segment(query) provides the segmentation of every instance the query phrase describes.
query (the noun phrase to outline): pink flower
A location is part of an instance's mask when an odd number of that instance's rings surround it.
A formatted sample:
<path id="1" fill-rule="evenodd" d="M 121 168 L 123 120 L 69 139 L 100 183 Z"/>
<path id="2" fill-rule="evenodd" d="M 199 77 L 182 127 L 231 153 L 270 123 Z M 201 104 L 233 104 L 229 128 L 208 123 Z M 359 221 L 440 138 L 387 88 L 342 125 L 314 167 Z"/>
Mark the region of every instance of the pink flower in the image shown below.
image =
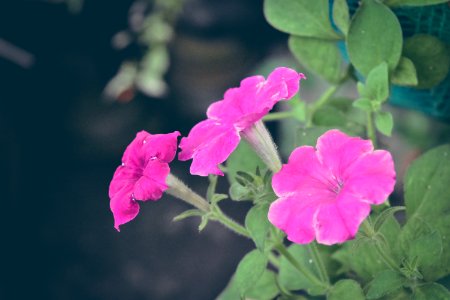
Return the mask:
<path id="1" fill-rule="evenodd" d="M 225 161 L 237 146 L 240 140 L 240 133 L 249 129 L 273 108 L 278 101 L 287 100 L 297 93 L 300 79 L 304 78 L 304 75 L 288 68 L 280 67 L 273 71 L 266 80 L 261 76 L 252 76 L 241 81 L 240 87 L 228 89 L 225 94 L 223 100 L 216 102 L 209 106 L 207 113 L 208 118 L 194 126 L 187 137 L 181 139 L 180 146 L 182 150 L 179 154 L 179 159 L 183 161 L 193 159 L 190 170 L 191 174 L 205 176 L 209 174 L 224 175 L 217 165 Z"/>
<path id="2" fill-rule="evenodd" d="M 174 159 L 177 148 L 177 137 L 181 134 L 178 132 L 152 135 L 145 131 L 140 131 L 126 149 L 122 158 L 122 165 L 117 168 L 109 187 L 110 207 L 113 213 L 115 223 L 114 227 L 120 232 L 119 226 L 130 221 L 135 218 L 139 211 L 139 206 L 137 201 L 158 200 L 167 188 L 166 179 L 169 174 L 170 170 L 168 163 Z"/>
<path id="3" fill-rule="evenodd" d="M 271 204 L 268 216 L 270 222 L 280 229 L 287 233 L 288 239 L 296 243 L 303 244 L 310 243 L 315 237 L 318 243 L 329 245 L 343 242 L 353 238 L 356 234 L 361 223 L 370 214 L 370 204 L 382 204 L 393 190 L 395 183 L 395 173 L 393 161 L 389 152 L 384 150 L 374 150 L 371 141 L 349 136 L 337 130 L 329 130 L 318 139 L 316 149 L 309 146 L 299 147 L 293 151 L 287 164 L 283 165 L 282 169 L 273 176 L 272 185 L 276 194 L 280 198 Z"/>

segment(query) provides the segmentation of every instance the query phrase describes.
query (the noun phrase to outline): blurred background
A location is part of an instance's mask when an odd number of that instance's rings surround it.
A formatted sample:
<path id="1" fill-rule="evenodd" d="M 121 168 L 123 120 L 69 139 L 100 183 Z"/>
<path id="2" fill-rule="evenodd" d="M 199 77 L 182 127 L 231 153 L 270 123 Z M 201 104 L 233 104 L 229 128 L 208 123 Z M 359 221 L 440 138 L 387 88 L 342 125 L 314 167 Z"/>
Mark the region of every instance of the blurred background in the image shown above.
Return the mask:
<path id="1" fill-rule="evenodd" d="M 135 220 L 123 226 L 120 233 L 115 231 L 109 205 L 108 186 L 125 148 L 139 130 L 144 129 L 152 133 L 165 133 L 178 130 L 185 136 L 195 123 L 204 118 L 207 105 L 220 99 L 227 88 L 238 85 L 240 80 L 246 76 L 270 70 L 270 66 L 292 64 L 292 58 L 286 48 L 286 36 L 272 29 L 263 18 L 262 0 L 124 0 L 120 1 L 92 0 L 30 0 L 26 1 L 2 1 L 0 7 L 0 126 L 2 185 L 2 226 L 0 299 L 213 299 L 224 288 L 240 259 L 254 245 L 212 222 L 199 235 L 197 218 L 173 223 L 172 218 L 190 207 L 167 195 L 159 201 L 141 205 L 141 212 Z M 409 161 L 423 149 L 449 136 L 447 125 L 401 109 L 393 109 L 399 120 L 398 130 L 408 131 L 405 142 L 392 145 L 401 160 Z M 190 162 L 175 162 L 171 164 L 172 173 L 185 180 L 196 192 L 205 193 L 207 182 L 205 178 L 187 176 Z M 241 222 L 248 207 L 244 204 L 225 201 L 223 210 Z M 320 82 L 309 76 L 304 86 L 306 98 L 320 92 Z M 222 179 L 220 188 L 226 191 L 226 180 Z"/>
<path id="2" fill-rule="evenodd" d="M 205 117 L 205 109 L 213 101 L 219 100 L 227 88 L 238 84 L 241 79 L 253 71 L 263 59 L 272 53 L 285 53 L 285 37 L 269 27 L 262 15 L 262 1 L 177 0 L 149 1 L 30 0 L 26 1 L 3 1 L 0 5 L 0 116 L 2 175 L 2 227 L 0 299 L 213 299 L 224 288 L 240 259 L 252 246 L 251 242 L 237 236 L 216 224 L 210 224 L 199 235 L 197 218 L 173 223 L 172 218 L 190 207 L 168 195 L 156 202 L 145 203 L 138 218 L 123 227 L 120 233 L 115 231 L 109 205 L 108 186 L 125 148 L 139 130 L 144 129 L 152 133 L 164 133 L 179 130 L 186 136 L 193 124 Z M 187 176 L 190 163 L 174 162 L 171 166 L 173 173 L 186 180 L 192 188 L 202 194 L 206 189 L 207 179 Z M 230 203 L 223 209 L 241 221 L 248 206 Z"/>

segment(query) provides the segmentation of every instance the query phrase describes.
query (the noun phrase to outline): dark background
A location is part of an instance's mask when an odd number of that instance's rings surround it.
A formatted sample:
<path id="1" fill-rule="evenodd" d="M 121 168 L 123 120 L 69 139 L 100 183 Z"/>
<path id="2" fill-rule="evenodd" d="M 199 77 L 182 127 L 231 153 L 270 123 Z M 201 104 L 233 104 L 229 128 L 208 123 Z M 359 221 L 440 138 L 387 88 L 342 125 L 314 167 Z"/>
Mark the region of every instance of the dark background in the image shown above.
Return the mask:
<path id="1" fill-rule="evenodd" d="M 86 0 L 79 13 L 70 12 L 64 2 L 31 1 L 3 1 L 0 5 L 0 38 L 32 54 L 32 64 L 22 67 L 6 56 L 0 57 L 0 118 L 2 173 L 1 225 L 2 239 L 0 299 L 213 299 L 224 287 L 242 255 L 252 247 L 251 243 L 216 224 L 210 224 L 199 234 L 197 230 L 199 220 L 192 219 L 174 224 L 171 218 L 190 207 L 166 195 L 160 201 L 141 204 L 141 212 L 135 220 L 123 226 L 121 233 L 115 232 L 107 194 L 109 182 L 125 148 L 139 130 L 144 129 L 152 133 L 163 133 L 178 130 L 185 136 L 194 123 L 204 117 L 204 110 L 210 102 L 220 99 L 226 88 L 235 85 L 275 48 L 285 44 L 284 37 L 271 30 L 262 16 L 262 1 L 188 1 L 176 27 L 176 35 L 171 44 L 171 67 L 166 77 L 171 91 L 164 99 L 153 99 L 135 90 L 133 101 L 126 102 L 105 100 L 101 92 L 125 59 L 140 59 L 143 49 L 135 43 L 120 51 L 111 46 L 113 34 L 128 27 L 128 11 L 133 1 Z M 174 174 L 188 181 L 195 190 L 201 193 L 206 189 L 206 178 L 187 177 L 189 164 L 176 162 L 170 165 Z M 247 206 L 231 203 L 223 208 L 231 215 L 241 221 Z"/>

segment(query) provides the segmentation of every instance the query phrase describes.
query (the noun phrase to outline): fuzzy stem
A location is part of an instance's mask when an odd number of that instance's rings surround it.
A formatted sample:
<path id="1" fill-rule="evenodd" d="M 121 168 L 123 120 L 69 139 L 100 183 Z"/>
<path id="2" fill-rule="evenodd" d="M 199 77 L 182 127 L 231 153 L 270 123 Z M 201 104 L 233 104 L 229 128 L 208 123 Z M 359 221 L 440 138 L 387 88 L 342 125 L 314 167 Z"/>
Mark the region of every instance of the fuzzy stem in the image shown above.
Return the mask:
<path id="1" fill-rule="evenodd" d="M 226 227 L 238 234 L 248 238 L 251 238 L 246 228 L 241 225 L 229 217 L 224 214 L 220 208 L 216 205 L 215 205 L 212 211 L 211 219 L 214 220 L 218 221 Z"/>
<path id="2" fill-rule="evenodd" d="M 194 192 L 188 187 L 180 180 L 176 177 L 171 174 L 170 173 L 166 179 L 166 182 L 169 188 L 166 192 L 171 195 L 192 205 L 202 211 L 207 213 L 210 212 L 210 205 L 205 199 Z"/>
<path id="3" fill-rule="evenodd" d="M 248 129 L 244 130 L 241 134 L 251 146 L 258 155 L 271 171 L 275 173 L 281 169 L 282 165 L 280 157 L 276 147 L 270 134 L 261 119 Z"/>

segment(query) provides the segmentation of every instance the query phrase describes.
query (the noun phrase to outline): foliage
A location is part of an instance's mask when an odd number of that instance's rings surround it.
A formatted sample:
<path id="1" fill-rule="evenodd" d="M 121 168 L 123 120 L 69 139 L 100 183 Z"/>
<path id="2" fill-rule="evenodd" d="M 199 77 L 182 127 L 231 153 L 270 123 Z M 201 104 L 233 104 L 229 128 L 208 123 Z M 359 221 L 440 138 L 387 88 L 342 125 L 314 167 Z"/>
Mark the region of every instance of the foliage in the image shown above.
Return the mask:
<path id="1" fill-rule="evenodd" d="M 216 152 L 222 155 L 218 164 L 226 160 L 226 166 L 220 165 L 215 174 L 225 173 L 230 184 L 229 195 L 216 194 L 217 176 L 211 176 L 206 201 L 183 185 L 177 187 L 194 200 L 184 200 L 197 207 L 178 216 L 176 220 L 192 217 L 201 217 L 200 231 L 211 221 L 218 221 L 235 232 L 254 241 L 255 248 L 243 257 L 229 283 L 218 299 L 325 299 L 450 299 L 449 285 L 450 267 L 450 195 L 447 190 L 450 179 L 450 144 L 442 145 L 426 152 L 411 164 L 404 179 L 404 206 L 390 206 L 389 201 L 373 209 L 371 214 L 361 225 L 357 234 L 353 240 L 331 246 L 318 245 L 315 241 L 305 244 L 286 243 L 285 228 L 274 226 L 269 211 L 277 197 L 273 189 L 272 178 L 280 178 L 281 162 L 271 164 L 270 160 L 279 160 L 275 146 L 261 120 L 272 121 L 289 118 L 298 124 L 295 146 L 315 146 L 317 138 L 334 127 L 352 136 L 366 136 L 371 142 L 359 140 L 362 144 L 378 146 L 378 136 L 391 136 L 394 129 L 395 119 L 386 106 L 394 85 L 414 87 L 418 89 L 435 87 L 447 76 L 450 65 L 448 47 L 436 37 L 421 34 L 403 39 L 401 24 L 391 7 L 401 6 L 432 5 L 443 1 L 384 0 L 363 0 L 352 15 L 346 0 L 264 0 L 264 13 L 269 23 L 277 29 L 289 35 L 288 45 L 291 52 L 306 68 L 328 82 L 329 86 L 317 100 L 307 103 L 298 97 L 291 100 L 291 111 L 266 115 L 276 101 L 260 111 L 261 107 L 246 105 L 249 98 L 261 101 L 287 100 L 292 98 L 289 88 L 297 92 L 302 74 L 295 73 L 290 80 L 286 69 L 266 81 L 257 76 L 246 79 L 244 87 L 236 88 L 227 94 L 233 95 L 208 109 L 208 130 L 215 126 L 227 126 L 227 135 L 236 137 L 234 143 L 229 143 L 230 138 L 226 136 L 218 143 L 217 136 L 225 135 L 221 128 L 212 134 L 199 133 L 204 147 L 210 147 L 214 139 L 214 151 L 203 152 L 202 168 Z M 244 226 L 227 217 L 220 209 L 219 202 L 229 198 L 236 202 L 247 201 L 252 205 L 247 213 Z M 352 84 L 357 94 L 353 99 L 336 97 L 335 93 L 344 83 Z M 188 147 L 188 159 L 197 159 L 198 146 L 194 143 Z M 276 189 L 278 196 L 287 199 L 294 194 L 287 187 L 287 197 Z M 175 193 L 169 183 L 169 193 L 183 199 L 182 193 Z M 314 213 L 314 226 L 319 228 L 318 213 Z M 319 179 L 332 180 L 330 171 Z M 233 153 L 223 159 L 222 152 Z M 367 198 L 365 203 L 380 203 Z M 272 152 L 265 152 L 260 148 L 271 148 Z M 287 212 L 288 216 L 296 213 L 295 209 Z M 309 173 L 298 167 L 297 172 Z M 276 89 L 281 89 L 285 94 L 281 95 Z M 258 81 L 257 85 L 251 86 L 252 81 Z M 327 219 L 332 224 L 333 215 Z M 293 224 L 295 234 L 298 224 Z M 371 151 L 378 154 L 386 151 Z"/>

